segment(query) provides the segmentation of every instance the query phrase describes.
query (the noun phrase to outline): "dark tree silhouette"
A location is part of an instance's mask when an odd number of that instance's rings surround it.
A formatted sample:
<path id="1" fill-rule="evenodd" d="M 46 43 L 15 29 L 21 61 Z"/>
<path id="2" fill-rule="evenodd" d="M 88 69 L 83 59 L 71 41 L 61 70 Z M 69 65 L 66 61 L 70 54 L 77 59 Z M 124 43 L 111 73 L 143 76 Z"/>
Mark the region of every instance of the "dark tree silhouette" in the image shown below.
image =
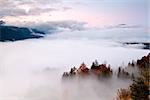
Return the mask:
<path id="1" fill-rule="evenodd" d="M 133 81 L 132 85 L 130 86 L 131 94 L 131 98 L 134 100 L 150 100 L 148 99 L 149 91 L 148 86 L 145 84 L 143 79 L 142 78 L 138 78 L 138 79 Z"/>

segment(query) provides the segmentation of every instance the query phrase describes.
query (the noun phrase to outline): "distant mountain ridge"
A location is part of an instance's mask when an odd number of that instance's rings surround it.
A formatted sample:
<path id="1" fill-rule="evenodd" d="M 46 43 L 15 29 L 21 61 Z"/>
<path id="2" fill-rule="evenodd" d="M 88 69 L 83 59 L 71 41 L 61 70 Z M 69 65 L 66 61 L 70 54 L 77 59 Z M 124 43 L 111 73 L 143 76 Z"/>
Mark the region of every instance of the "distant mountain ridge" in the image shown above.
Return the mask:
<path id="1" fill-rule="evenodd" d="M 0 25 L 0 41 L 4 41 L 2 42 L 7 41 L 14 41 L 27 39 L 32 38 L 39 38 L 44 37 L 44 36 L 46 33 L 36 29 L 31 28 L 23 27 L 10 26 Z"/>

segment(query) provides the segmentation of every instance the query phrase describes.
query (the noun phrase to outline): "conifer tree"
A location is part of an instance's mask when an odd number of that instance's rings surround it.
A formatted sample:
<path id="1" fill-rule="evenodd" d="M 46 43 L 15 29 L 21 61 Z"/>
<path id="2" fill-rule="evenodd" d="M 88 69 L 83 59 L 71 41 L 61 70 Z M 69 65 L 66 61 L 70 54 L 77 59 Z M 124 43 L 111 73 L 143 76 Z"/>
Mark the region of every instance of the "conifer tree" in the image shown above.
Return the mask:
<path id="1" fill-rule="evenodd" d="M 144 82 L 143 78 L 139 78 L 135 80 L 134 80 L 131 86 L 130 85 L 131 94 L 131 98 L 134 100 L 149 100 L 148 97 L 149 91 L 148 87 Z"/>

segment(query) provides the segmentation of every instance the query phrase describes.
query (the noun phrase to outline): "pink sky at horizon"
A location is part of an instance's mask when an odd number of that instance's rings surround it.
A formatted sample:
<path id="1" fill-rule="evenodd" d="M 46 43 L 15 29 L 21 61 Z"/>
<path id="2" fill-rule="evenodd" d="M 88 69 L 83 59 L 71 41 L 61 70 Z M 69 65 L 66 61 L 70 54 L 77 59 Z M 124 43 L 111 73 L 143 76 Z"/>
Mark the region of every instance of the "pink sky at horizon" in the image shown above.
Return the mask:
<path id="1" fill-rule="evenodd" d="M 123 1 L 119 0 L 115 2 L 116 1 L 110 0 L 100 0 L 102 1 L 95 0 L 91 1 L 89 0 L 89 2 L 83 1 L 82 2 L 78 0 L 78 3 L 73 0 L 69 1 L 71 2 L 63 0 L 66 2 L 55 4 L 45 4 L 45 6 L 39 3 L 29 3 L 20 5 L 18 4 L 15 8 L 20 10 L 20 9 L 25 11 L 26 13 L 25 15 L 21 15 L 11 16 L 8 15 L 1 18 L 9 24 L 18 24 L 31 22 L 36 23 L 38 23 L 50 21 L 55 21 L 72 20 L 76 21 L 83 22 L 87 23 L 88 26 L 96 27 L 100 27 L 110 25 L 123 24 L 140 25 L 144 25 L 144 26 L 148 25 L 148 14 L 147 9 L 148 9 L 146 5 L 147 1 L 146 0 L 140 1 L 142 0 L 129 0 Z M 50 11 L 51 10 L 44 12 L 37 11 L 42 9 L 42 10 L 46 8 L 47 10 L 47 7 L 51 8 L 55 8 L 58 10 Z M 29 12 L 34 9 L 38 13 L 34 12 L 34 14 L 30 14 Z M 67 10 L 61 9 L 64 7 L 70 7 L 70 9 L 65 9 Z M 55 0 L 50 0 L 50 2 L 54 1 Z M 14 13 L 13 11 L 9 13 Z"/>

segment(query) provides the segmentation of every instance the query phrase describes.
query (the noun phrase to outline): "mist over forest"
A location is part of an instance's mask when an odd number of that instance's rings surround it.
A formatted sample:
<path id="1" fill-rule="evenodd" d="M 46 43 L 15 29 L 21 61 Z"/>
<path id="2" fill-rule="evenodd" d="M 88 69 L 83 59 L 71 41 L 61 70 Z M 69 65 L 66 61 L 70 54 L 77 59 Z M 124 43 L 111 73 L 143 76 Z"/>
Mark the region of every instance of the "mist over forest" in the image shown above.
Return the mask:
<path id="1" fill-rule="evenodd" d="M 116 0 L 118 1 L 110 0 L 72 0 L 0 0 L 0 100 L 148 100 L 149 92 L 149 72 L 150 66 L 149 61 L 150 51 L 150 32 L 148 16 L 149 2 L 148 0 Z"/>

